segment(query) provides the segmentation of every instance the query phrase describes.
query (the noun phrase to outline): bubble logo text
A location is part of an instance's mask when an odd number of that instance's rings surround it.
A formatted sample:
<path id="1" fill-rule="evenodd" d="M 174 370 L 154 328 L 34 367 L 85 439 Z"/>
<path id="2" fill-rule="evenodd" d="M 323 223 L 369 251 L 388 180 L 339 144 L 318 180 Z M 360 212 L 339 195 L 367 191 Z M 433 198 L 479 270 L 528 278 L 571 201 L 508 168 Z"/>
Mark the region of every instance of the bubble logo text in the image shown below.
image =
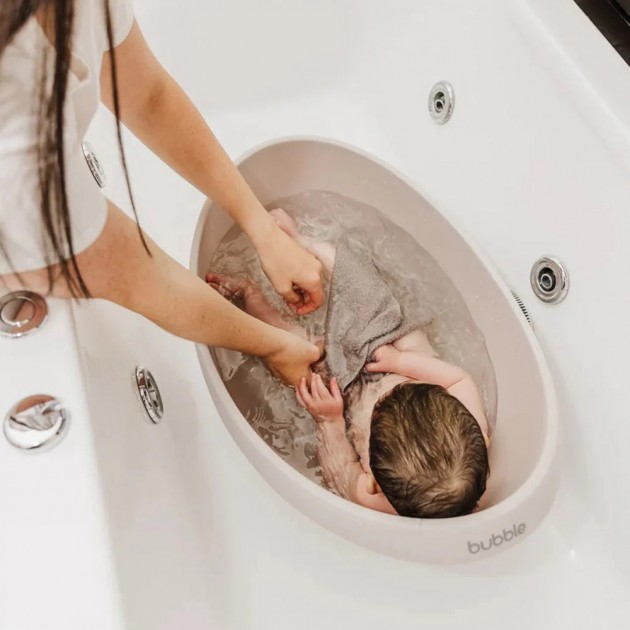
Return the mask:
<path id="1" fill-rule="evenodd" d="M 526 524 L 522 523 L 517 526 L 515 523 L 510 529 L 503 529 L 502 533 L 497 534 L 493 533 L 487 541 L 472 542 L 468 540 L 468 550 L 470 554 L 476 554 L 482 551 L 488 551 L 494 547 L 500 547 L 504 542 L 508 542 L 521 536 L 526 532 Z"/>

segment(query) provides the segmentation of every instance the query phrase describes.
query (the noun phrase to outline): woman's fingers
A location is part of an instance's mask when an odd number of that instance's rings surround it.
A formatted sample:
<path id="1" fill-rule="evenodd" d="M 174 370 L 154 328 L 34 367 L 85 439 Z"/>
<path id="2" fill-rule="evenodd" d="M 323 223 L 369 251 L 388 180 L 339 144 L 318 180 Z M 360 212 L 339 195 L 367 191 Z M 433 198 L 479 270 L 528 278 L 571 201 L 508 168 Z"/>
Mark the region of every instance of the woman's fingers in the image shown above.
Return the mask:
<path id="1" fill-rule="evenodd" d="M 293 289 L 294 293 L 298 295 L 298 300 L 292 303 L 287 302 L 288 306 L 294 311 L 296 315 L 304 314 L 303 310 L 305 306 L 310 300 L 309 295 L 296 285 L 293 285 Z"/>
<path id="2" fill-rule="evenodd" d="M 257 245 L 257 249 L 263 269 L 277 291 L 293 309 L 298 315 L 310 313 L 323 304 L 324 300 L 324 293 L 322 283 L 323 268 L 320 262 L 283 230 L 279 228 L 270 236 Z"/>
<path id="3" fill-rule="evenodd" d="M 289 306 L 295 306 L 301 304 L 302 300 L 301 296 L 293 289 L 290 290 L 285 292 L 282 295 L 282 296 Z"/>
<path id="4" fill-rule="evenodd" d="M 298 283 L 304 294 L 303 302 L 299 307 L 297 311 L 297 315 L 304 315 L 313 312 L 323 305 L 325 299 L 325 295 L 322 280 L 322 267 L 318 262 L 318 272 L 314 274 L 307 279 Z"/>

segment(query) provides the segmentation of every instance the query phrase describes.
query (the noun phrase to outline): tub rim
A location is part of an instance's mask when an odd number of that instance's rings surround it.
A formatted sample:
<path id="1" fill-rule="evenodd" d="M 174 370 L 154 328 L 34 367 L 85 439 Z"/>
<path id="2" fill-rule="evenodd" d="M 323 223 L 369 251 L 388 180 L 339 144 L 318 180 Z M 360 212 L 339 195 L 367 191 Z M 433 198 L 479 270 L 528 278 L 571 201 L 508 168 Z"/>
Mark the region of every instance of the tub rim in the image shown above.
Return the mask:
<path id="1" fill-rule="evenodd" d="M 218 397 L 226 412 L 237 415 L 242 421 L 227 423 L 220 412 L 222 421 L 246 458 L 271 487 L 296 509 L 303 511 L 286 497 L 282 490 L 276 487 L 250 458 L 233 434 L 238 432 L 277 473 L 281 473 L 308 492 L 315 492 L 316 497 L 337 510 L 341 510 L 351 517 L 410 531 L 424 530 L 454 533 L 490 524 L 503 514 L 513 514 L 553 476 L 552 482 L 554 486 L 549 503 L 538 522 L 542 521 L 555 497 L 558 480 L 559 431 L 558 404 L 551 373 L 537 338 L 524 316 L 505 281 L 469 235 L 454 226 L 423 189 L 398 169 L 370 153 L 343 141 L 314 135 L 287 135 L 268 139 L 243 152 L 234 162 L 239 168 L 246 160 L 271 147 L 283 144 L 311 143 L 329 145 L 355 154 L 378 165 L 423 197 L 460 236 L 472 250 L 505 298 L 528 341 L 539 373 L 547 412 L 541 449 L 532 468 L 532 472 L 518 488 L 503 500 L 480 511 L 458 517 L 423 519 L 388 514 L 365 508 L 339 496 L 313 482 L 295 469 L 265 443 L 247 421 L 232 399 L 213 359 L 209 347 L 201 344 L 195 344 L 198 358 L 213 400 Z M 197 275 L 201 237 L 213 200 L 206 198 L 197 222 L 191 247 L 190 269 Z M 523 536 L 528 535 L 537 527 L 538 523 Z"/>

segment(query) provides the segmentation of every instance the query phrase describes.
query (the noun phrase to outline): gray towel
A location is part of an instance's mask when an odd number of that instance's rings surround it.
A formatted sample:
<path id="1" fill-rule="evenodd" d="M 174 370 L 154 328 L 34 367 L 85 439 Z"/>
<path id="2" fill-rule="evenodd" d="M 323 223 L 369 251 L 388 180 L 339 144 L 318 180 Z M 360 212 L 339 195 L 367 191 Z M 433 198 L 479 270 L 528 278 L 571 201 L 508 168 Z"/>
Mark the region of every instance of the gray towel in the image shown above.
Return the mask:
<path id="1" fill-rule="evenodd" d="M 347 239 L 341 239 L 337 246 L 335 261 L 330 287 L 328 310 L 326 317 L 326 361 L 331 375 L 336 377 L 342 393 L 357 378 L 375 350 L 382 346 L 393 342 L 420 326 L 428 323 L 430 316 L 418 314 L 414 317 L 402 312 L 400 304 L 367 252 L 351 246 Z"/>

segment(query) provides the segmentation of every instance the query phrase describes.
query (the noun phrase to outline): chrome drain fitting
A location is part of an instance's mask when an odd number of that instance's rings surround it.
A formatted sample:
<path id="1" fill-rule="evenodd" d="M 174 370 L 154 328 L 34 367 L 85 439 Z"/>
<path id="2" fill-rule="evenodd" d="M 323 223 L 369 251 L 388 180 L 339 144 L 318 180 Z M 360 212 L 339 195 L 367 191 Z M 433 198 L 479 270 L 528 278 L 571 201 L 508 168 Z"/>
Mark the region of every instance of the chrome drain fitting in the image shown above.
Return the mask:
<path id="1" fill-rule="evenodd" d="M 60 400 L 48 395 L 34 395 L 20 401 L 9 411 L 4 420 L 4 434 L 9 443 L 18 449 L 30 452 L 40 452 L 52 447 L 60 441 L 67 432 L 69 425 L 69 414 L 61 405 Z"/>

